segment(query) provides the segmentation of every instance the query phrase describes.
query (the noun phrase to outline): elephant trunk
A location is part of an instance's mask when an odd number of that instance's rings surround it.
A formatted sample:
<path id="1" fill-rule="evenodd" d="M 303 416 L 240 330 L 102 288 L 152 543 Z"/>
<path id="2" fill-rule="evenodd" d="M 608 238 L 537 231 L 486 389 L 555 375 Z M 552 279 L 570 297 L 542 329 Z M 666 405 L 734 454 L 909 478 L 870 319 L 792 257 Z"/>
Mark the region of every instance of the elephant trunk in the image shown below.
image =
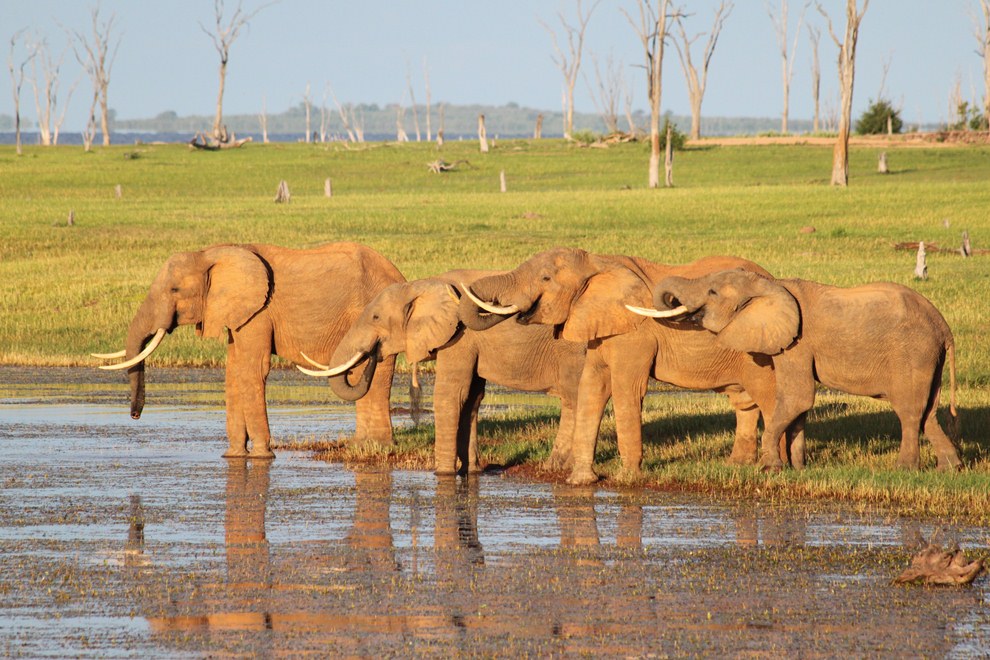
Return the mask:
<path id="1" fill-rule="evenodd" d="M 170 308 L 159 309 L 149 295 L 133 319 L 129 327 L 125 348 L 125 360 L 129 360 L 141 353 L 147 342 L 158 330 L 163 329 L 170 332 L 174 325 L 174 309 Z M 130 386 L 130 414 L 133 419 L 139 419 L 142 413 L 145 402 L 145 362 L 142 360 L 127 369 Z"/>
<path id="2" fill-rule="evenodd" d="M 657 287 L 654 293 L 653 303 L 655 308 L 659 310 L 668 310 L 683 306 L 692 312 L 696 311 L 701 305 L 698 300 L 694 300 L 695 296 L 691 295 L 689 286 L 692 281 L 679 276 L 670 276 L 663 279 Z"/>
<path id="3" fill-rule="evenodd" d="M 463 324 L 471 330 L 482 331 L 494 326 L 510 318 L 512 314 L 505 315 L 493 313 L 486 313 L 466 295 L 461 297 L 459 308 L 459 317 Z M 481 278 L 470 284 L 471 292 L 478 298 L 484 301 L 501 304 L 506 304 L 500 297 L 513 288 L 513 277 L 508 273 Z"/>
<path id="4" fill-rule="evenodd" d="M 377 342 L 365 356 L 365 366 L 357 382 L 353 384 L 348 381 L 348 371 L 329 378 L 331 388 L 337 396 L 346 401 L 356 401 L 364 397 L 369 391 L 378 363 L 381 359 L 379 348 Z"/>

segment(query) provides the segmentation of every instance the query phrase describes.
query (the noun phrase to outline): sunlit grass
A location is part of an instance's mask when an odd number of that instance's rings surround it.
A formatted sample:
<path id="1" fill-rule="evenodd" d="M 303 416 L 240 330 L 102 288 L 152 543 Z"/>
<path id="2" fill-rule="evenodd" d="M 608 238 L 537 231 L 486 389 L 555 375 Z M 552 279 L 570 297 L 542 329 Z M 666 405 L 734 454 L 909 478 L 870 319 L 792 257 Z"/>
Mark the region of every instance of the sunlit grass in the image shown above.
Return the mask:
<path id="1" fill-rule="evenodd" d="M 675 263 L 718 252 L 753 259 L 781 277 L 801 277 L 843 285 L 886 279 L 912 286 L 937 304 L 956 337 L 962 423 L 961 449 L 968 469 L 959 474 L 905 473 L 892 469 L 900 436 L 896 419 L 886 404 L 837 395 L 823 395 L 809 423 L 809 470 L 769 475 L 722 464 L 732 441 L 733 417 L 722 397 L 702 394 L 650 397 L 644 416 L 646 486 L 775 498 L 823 497 L 987 520 L 989 508 L 990 348 L 986 291 L 990 290 L 990 257 L 929 251 L 929 280 L 913 280 L 914 252 L 894 249 L 897 243 L 922 240 L 956 249 L 965 229 L 977 251 L 990 244 L 990 218 L 987 214 L 990 148 L 887 148 L 892 175 L 876 174 L 876 147 L 853 147 L 851 185 L 846 191 L 828 187 L 830 148 L 821 146 L 701 147 L 677 154 L 674 190 L 645 190 L 647 145 L 629 144 L 594 150 L 559 141 L 500 140 L 490 154 L 481 155 L 473 142 L 449 142 L 439 155 L 432 144 L 362 145 L 255 144 L 222 153 L 193 152 L 183 145 L 126 145 L 84 153 L 79 147 L 29 148 L 18 158 L 11 147 L 0 147 L 0 365 L 94 365 L 87 353 L 121 348 L 127 325 L 162 262 L 172 253 L 224 242 L 267 242 L 302 248 L 340 239 L 366 243 L 391 259 L 409 279 L 460 267 L 511 268 L 537 251 L 563 244 Z M 539 397 L 489 399 L 481 429 L 488 463 L 541 470 L 557 426 L 555 407 L 533 408 Z M 223 345 L 197 339 L 190 328 L 180 328 L 155 352 L 152 367 L 224 365 Z M 428 468 L 432 462 L 432 426 L 397 429 L 398 449 L 361 448 L 357 459 Z M 612 418 L 606 415 L 597 463 L 613 484 L 620 484 Z M 327 401 L 324 385 L 305 391 L 272 385 L 270 401 Z M 425 165 L 436 158 L 469 161 L 453 173 L 432 175 Z M 222 386 L 189 391 L 202 405 L 222 405 Z M 292 203 L 277 206 L 272 199 L 281 179 L 290 185 Z M 506 171 L 508 193 L 497 192 L 500 171 Z M 335 196 L 326 199 L 322 182 L 330 177 Z M 63 226 L 71 209 L 76 226 Z"/>

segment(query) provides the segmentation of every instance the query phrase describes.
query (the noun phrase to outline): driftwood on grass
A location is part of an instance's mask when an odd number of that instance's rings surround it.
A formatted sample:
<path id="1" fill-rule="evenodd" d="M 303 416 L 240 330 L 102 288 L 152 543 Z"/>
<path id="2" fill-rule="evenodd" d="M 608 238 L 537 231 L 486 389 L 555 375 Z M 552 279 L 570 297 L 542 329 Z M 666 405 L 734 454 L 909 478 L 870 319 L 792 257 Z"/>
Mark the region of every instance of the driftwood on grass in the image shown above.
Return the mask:
<path id="1" fill-rule="evenodd" d="M 232 134 L 223 133 L 219 139 L 207 136 L 201 132 L 198 132 L 189 143 L 190 147 L 202 150 L 215 151 L 224 149 L 237 148 L 248 142 L 253 141 L 250 136 L 244 138 L 238 139 Z"/>
<path id="2" fill-rule="evenodd" d="M 459 165 L 463 164 L 470 165 L 469 160 L 460 160 L 450 163 L 441 159 L 439 159 L 426 164 L 431 172 L 439 174 L 445 172 L 454 171 Z"/>

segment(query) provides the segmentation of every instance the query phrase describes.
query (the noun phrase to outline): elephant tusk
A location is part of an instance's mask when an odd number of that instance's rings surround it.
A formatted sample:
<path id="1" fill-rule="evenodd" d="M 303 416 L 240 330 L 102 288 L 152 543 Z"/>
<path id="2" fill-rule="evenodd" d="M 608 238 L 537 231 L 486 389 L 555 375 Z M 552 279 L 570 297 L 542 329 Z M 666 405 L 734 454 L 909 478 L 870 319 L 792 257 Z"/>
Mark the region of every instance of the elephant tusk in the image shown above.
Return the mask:
<path id="1" fill-rule="evenodd" d="M 306 368 L 296 364 L 297 369 L 303 373 L 315 377 L 330 377 L 337 376 L 348 371 L 364 358 L 366 353 L 359 351 L 350 359 L 345 363 L 337 367 L 323 369 L 318 371 Z"/>
<path id="2" fill-rule="evenodd" d="M 460 285 L 467 297 L 477 306 L 485 311 L 499 315 L 507 316 L 516 313 L 520 310 L 517 305 L 503 306 L 497 306 L 487 302 L 483 301 L 473 294 L 470 288 L 462 282 Z"/>
<path id="3" fill-rule="evenodd" d="M 122 358 L 126 356 L 126 349 L 111 353 L 91 353 L 90 355 L 95 358 L 108 360 L 111 359 L 117 359 Z"/>
<path id="4" fill-rule="evenodd" d="M 661 310 L 627 305 L 624 306 L 631 312 L 644 316 L 654 318 L 670 318 L 684 315 L 690 311 L 687 307 L 682 305 L 676 308 L 669 310 Z"/>
<path id="5" fill-rule="evenodd" d="M 140 363 L 153 353 L 157 348 L 166 334 L 166 330 L 160 327 L 145 348 L 138 354 L 129 360 L 116 364 L 99 366 L 98 368 L 105 370 L 116 370 L 125 369 Z"/>
<path id="6" fill-rule="evenodd" d="M 307 361 L 312 365 L 316 367 L 320 370 L 325 371 L 330 369 L 329 365 L 325 365 L 321 363 L 314 360 L 304 353 L 305 352 L 300 351 L 300 355 Z"/>

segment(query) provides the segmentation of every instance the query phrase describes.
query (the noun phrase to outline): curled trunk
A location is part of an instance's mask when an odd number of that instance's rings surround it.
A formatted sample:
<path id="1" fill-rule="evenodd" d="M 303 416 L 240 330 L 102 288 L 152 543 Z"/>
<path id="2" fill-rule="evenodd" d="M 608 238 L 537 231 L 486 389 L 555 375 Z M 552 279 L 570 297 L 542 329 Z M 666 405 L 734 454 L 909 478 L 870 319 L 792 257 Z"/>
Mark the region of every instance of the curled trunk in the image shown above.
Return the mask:
<path id="1" fill-rule="evenodd" d="M 483 331 L 494 326 L 511 317 L 511 315 L 502 315 L 483 312 L 477 305 L 470 300 L 467 296 L 463 296 L 460 301 L 458 315 L 462 323 L 468 328 L 475 331 Z"/>
<path id="2" fill-rule="evenodd" d="M 356 401 L 364 397 L 370 388 L 378 363 L 381 359 L 377 343 L 367 355 L 366 363 L 357 382 L 351 385 L 347 377 L 350 371 L 328 378 L 331 388 L 337 396 L 346 401 Z"/>

